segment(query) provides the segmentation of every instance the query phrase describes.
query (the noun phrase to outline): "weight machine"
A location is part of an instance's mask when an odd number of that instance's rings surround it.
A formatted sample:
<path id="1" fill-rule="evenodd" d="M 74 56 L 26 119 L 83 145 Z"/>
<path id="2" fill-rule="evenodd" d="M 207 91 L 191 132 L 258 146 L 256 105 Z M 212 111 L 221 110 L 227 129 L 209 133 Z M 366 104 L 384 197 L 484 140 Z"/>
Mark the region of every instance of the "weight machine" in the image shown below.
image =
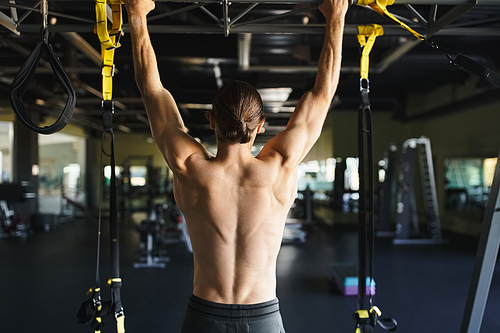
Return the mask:
<path id="1" fill-rule="evenodd" d="M 385 180 L 382 186 L 382 192 L 380 204 L 380 214 L 378 236 L 394 237 L 393 243 L 398 245 L 407 244 L 438 244 L 447 243 L 442 238 L 433 165 L 431 144 L 428 138 L 422 137 L 406 140 L 400 147 L 396 144 L 391 144 L 385 153 Z M 396 215 L 395 227 L 392 226 L 392 209 L 395 205 Z M 421 224 L 427 225 L 422 229 Z M 423 219 L 424 223 L 420 223 Z"/>

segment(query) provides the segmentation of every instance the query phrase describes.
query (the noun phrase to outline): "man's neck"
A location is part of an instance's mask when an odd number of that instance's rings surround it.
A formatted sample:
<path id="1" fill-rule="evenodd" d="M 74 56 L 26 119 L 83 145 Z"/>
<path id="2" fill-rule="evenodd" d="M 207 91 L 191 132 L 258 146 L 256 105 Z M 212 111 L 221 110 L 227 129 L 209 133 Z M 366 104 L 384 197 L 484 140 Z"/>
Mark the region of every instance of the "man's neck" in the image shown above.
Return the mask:
<path id="1" fill-rule="evenodd" d="M 217 142 L 217 150 L 216 159 L 222 161 L 234 161 L 247 160 L 254 157 L 251 153 L 251 149 L 253 144 L 253 140 L 245 144 L 235 143 L 231 143 Z"/>

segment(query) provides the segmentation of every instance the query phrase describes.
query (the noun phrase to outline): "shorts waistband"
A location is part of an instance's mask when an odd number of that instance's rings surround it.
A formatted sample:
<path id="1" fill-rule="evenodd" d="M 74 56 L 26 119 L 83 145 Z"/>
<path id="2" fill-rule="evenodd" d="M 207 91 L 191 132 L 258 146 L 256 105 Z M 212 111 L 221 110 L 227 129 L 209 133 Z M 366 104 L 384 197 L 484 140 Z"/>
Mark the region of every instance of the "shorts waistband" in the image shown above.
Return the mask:
<path id="1" fill-rule="evenodd" d="M 278 298 L 266 302 L 255 304 L 225 304 L 212 302 L 198 297 L 194 295 L 189 296 L 188 308 L 190 309 L 211 316 L 229 318 L 244 318 L 260 317 L 279 312 L 279 302 Z"/>

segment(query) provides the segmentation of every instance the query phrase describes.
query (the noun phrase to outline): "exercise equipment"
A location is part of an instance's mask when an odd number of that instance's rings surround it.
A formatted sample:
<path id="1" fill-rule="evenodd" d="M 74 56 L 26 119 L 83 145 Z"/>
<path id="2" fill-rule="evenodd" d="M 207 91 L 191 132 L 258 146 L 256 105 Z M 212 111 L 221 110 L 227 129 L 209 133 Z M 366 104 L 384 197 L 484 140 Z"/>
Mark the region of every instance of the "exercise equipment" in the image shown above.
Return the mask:
<path id="1" fill-rule="evenodd" d="M 152 208 L 149 215 L 149 219 L 142 221 L 140 231 L 141 235 L 140 239 L 141 253 L 141 262 L 137 263 L 134 263 L 133 268 L 165 268 L 167 262 L 170 262 L 170 258 L 162 255 L 162 245 L 166 243 L 162 238 L 162 227 L 166 225 L 167 223 L 165 216 L 169 208 L 168 204 L 159 204 Z M 177 230 L 176 234 L 181 235 L 181 231 Z"/>
<path id="2" fill-rule="evenodd" d="M 381 197 L 379 227 L 376 236 L 393 238 L 393 244 L 399 245 L 412 244 L 445 244 L 449 241 L 442 238 L 433 165 L 431 143 L 427 137 L 407 139 L 403 144 L 392 143 L 386 151 L 386 162 L 384 167 L 385 175 Z M 396 218 L 394 223 L 392 217 L 392 207 L 396 207 Z M 425 224 L 425 229 L 421 229 L 421 224 Z"/>
<path id="3" fill-rule="evenodd" d="M 89 291 L 91 298 L 82 304 L 77 316 L 79 323 L 90 325 L 98 333 L 103 325 L 102 316 L 113 314 L 116 324 L 117 333 L 125 333 L 124 318 L 124 312 L 121 302 L 121 292 L 122 280 L 120 276 L 119 257 L 119 233 L 117 207 L 117 198 L 115 164 L 113 123 L 112 118 L 114 111 L 114 103 L 112 99 L 112 81 L 114 74 L 114 50 L 120 46 L 119 39 L 121 35 L 122 19 L 122 5 L 120 0 L 105 1 L 97 0 L 96 5 L 96 31 L 101 42 L 102 70 L 102 93 L 101 110 L 103 117 L 104 128 L 101 141 L 101 167 L 102 165 L 102 154 L 109 156 L 111 168 L 109 209 L 110 213 L 109 219 L 111 250 L 111 271 L 112 277 L 107 281 L 111 289 L 111 301 L 102 302 L 101 295 L 99 268 L 100 258 L 101 226 L 102 209 L 100 205 L 98 227 L 96 273 L 95 284 Z M 108 3 L 113 13 L 112 27 L 108 33 L 106 10 Z M 104 148 L 105 136 L 110 136 L 110 150 L 108 154 Z"/>
<path id="4" fill-rule="evenodd" d="M 329 269 L 329 279 L 339 291 L 341 293 L 346 296 L 353 296 L 358 295 L 358 266 L 344 263 L 331 263 Z M 366 295 L 375 295 L 376 291 L 376 285 L 375 280 L 368 276 L 365 281 L 366 291 Z"/>
<path id="5" fill-rule="evenodd" d="M 121 205 L 120 209 L 122 213 L 127 215 L 132 212 L 140 210 L 149 212 L 152 212 L 154 199 L 159 193 L 160 184 L 158 182 L 158 174 L 153 165 L 153 155 L 129 155 L 122 162 L 123 170 L 121 178 L 121 182 L 118 183 L 119 191 L 122 195 Z M 132 180 L 133 175 L 131 171 L 132 166 L 137 167 L 135 166 L 145 167 L 146 173 L 144 178 L 145 182 L 144 185 L 133 185 Z M 146 198 L 146 205 L 140 205 L 134 204 L 139 199 L 145 200 L 143 199 Z"/>
<path id="6" fill-rule="evenodd" d="M 402 147 L 401 168 L 397 190 L 397 210 L 396 233 L 393 244 L 438 244 L 447 243 L 447 241 L 442 239 L 435 181 L 431 147 L 429 138 L 422 137 L 417 139 L 410 139 L 405 141 Z M 420 171 L 421 189 L 425 213 L 427 228 L 426 232 L 421 232 L 416 214 L 417 210 L 416 197 L 415 171 L 417 164 Z"/>
<path id="7" fill-rule="evenodd" d="M 10 93 L 10 99 L 11 105 L 16 115 L 21 121 L 25 125 L 32 130 L 41 134 L 52 134 L 59 131 L 65 127 L 71 118 L 76 104 L 76 94 L 73 88 L 70 80 L 59 59 L 48 41 L 49 33 L 47 26 L 48 4 L 47 0 L 41 0 L 41 9 L 43 20 L 43 24 L 40 32 L 41 36 L 41 40 L 21 67 L 18 73 L 11 84 Z M 29 114 L 23 102 L 22 97 L 25 94 L 34 75 L 41 56 L 42 52 L 46 53 L 52 69 L 62 87 L 68 96 L 66 104 L 63 110 L 56 121 L 51 125 L 43 127 L 39 127 L 31 121 Z"/>
<path id="8" fill-rule="evenodd" d="M 172 201 L 166 204 L 157 204 L 150 210 L 149 218 L 141 222 L 140 235 L 141 261 L 133 264 L 133 268 L 166 268 L 166 263 L 170 262 L 170 258 L 166 256 L 167 250 L 166 245 L 176 244 L 184 242 L 188 251 L 192 254 L 192 248 L 185 220 L 179 208 Z"/>
<path id="9" fill-rule="evenodd" d="M 412 34 L 421 41 L 425 41 L 428 45 L 444 54 L 448 59 L 450 63 L 471 74 L 483 78 L 491 84 L 500 87 L 500 76 L 486 66 L 481 64 L 462 54 L 444 49 L 429 40 L 429 37 L 439 30 L 435 28 L 431 27 L 429 32 L 429 36 L 424 36 L 411 28 L 388 11 L 386 7 L 390 5 L 394 4 L 395 0 L 354 0 L 354 4 L 362 6 L 367 6 L 374 10 L 383 16 L 388 18 L 404 29 Z M 471 0 L 468 5 L 463 5 L 462 8 L 458 8 L 457 13 L 462 14 L 476 5 L 477 0 Z M 451 22 L 456 18 L 452 15 L 448 15 L 443 19 L 447 23 Z"/>
<path id="10" fill-rule="evenodd" d="M 14 206 L 15 204 L 23 201 L 27 198 L 32 197 L 33 193 L 28 193 L 24 190 L 30 184 L 16 183 L 8 183 L 6 184 L 0 184 L 0 238 L 17 237 L 26 238 L 32 231 L 30 222 L 31 218 L 31 214 L 25 214 L 27 213 L 20 214 L 16 213 Z"/>
<path id="11" fill-rule="evenodd" d="M 369 97 L 369 55 L 377 36 L 383 35 L 383 28 L 375 24 L 358 27 L 358 41 L 362 49 L 360 72 L 360 84 L 361 102 L 358 115 L 358 145 L 359 167 L 359 227 L 358 231 L 359 237 L 358 243 L 359 251 L 358 274 L 358 309 L 353 316 L 356 322 L 356 333 L 363 333 L 372 332 L 374 327 L 378 325 L 386 330 L 393 331 L 397 330 L 397 321 L 392 318 L 381 318 L 381 311 L 373 303 L 373 295 L 369 291 L 368 305 L 366 300 L 367 280 L 372 284 L 373 278 L 374 232 L 374 193 L 372 123 L 372 115 Z"/>

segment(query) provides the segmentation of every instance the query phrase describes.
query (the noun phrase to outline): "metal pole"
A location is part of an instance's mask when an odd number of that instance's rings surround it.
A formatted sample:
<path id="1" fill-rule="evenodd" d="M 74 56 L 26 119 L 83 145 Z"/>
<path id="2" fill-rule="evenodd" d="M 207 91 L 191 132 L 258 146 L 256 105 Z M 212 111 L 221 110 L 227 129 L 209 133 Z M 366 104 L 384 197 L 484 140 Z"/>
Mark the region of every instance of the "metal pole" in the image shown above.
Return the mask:
<path id="1" fill-rule="evenodd" d="M 470 3 L 470 0 L 395 0 L 394 5 L 412 4 L 413 5 L 466 5 Z M 231 3 L 248 3 L 271 4 L 318 4 L 322 2 L 322 0 L 260 0 L 262 1 L 254 0 L 232 0 Z M 156 0 L 156 2 L 177 3 L 187 3 L 220 4 L 220 0 Z M 500 5 L 499 0 L 478 0 L 478 5 Z M 65 2 L 75 2 L 75 0 L 52 0 L 50 1 Z M 95 3 L 92 0 L 81 0 L 81 2 Z M 6 2 L 0 2 L 7 6 L 10 4 Z"/>
<path id="2" fill-rule="evenodd" d="M 479 243 L 470 287 L 461 328 L 460 333 L 475 333 L 480 332 L 483 316 L 487 301 L 492 279 L 500 244 L 500 152 L 495 171 L 494 178 L 484 216 L 483 225 Z"/>
<path id="3" fill-rule="evenodd" d="M 325 33 L 325 28 L 323 24 L 311 24 L 307 25 L 295 24 L 251 24 L 253 25 L 234 26 L 230 29 L 232 33 L 276 34 L 309 34 L 313 35 Z M 149 25 L 148 29 L 150 33 L 158 33 L 181 34 L 187 33 L 198 34 L 222 34 L 223 30 L 218 25 L 202 25 L 198 26 L 190 25 Z M 498 37 L 500 34 L 500 28 L 444 28 L 435 34 L 442 36 L 487 36 Z M 49 27 L 52 32 L 66 32 L 93 33 L 93 25 L 82 25 L 78 24 L 72 25 L 66 25 L 62 24 Z M 408 32 L 396 26 L 384 26 L 384 36 L 403 36 L 408 34 Z M 18 25 L 17 30 L 23 33 L 38 33 L 41 25 L 31 24 Z M 344 30 L 345 35 L 357 35 L 357 25 L 347 25 Z M 130 31 L 129 27 L 124 26 L 123 31 L 126 32 Z"/>

